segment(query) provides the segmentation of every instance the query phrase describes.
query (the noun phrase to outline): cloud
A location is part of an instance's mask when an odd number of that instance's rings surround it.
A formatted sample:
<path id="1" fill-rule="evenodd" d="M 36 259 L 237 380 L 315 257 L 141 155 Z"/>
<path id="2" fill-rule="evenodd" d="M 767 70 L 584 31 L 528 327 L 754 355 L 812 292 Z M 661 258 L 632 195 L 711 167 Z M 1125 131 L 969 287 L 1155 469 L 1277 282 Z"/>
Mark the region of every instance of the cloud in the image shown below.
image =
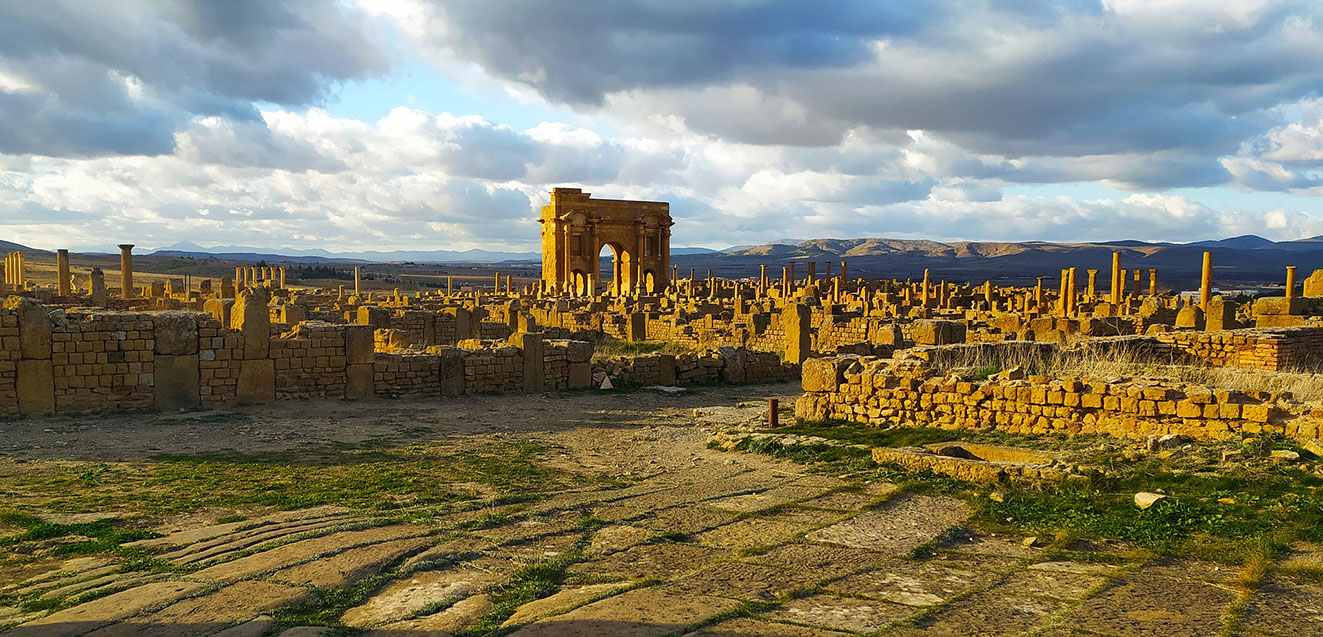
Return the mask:
<path id="1" fill-rule="evenodd" d="M 239 121 L 261 121 L 253 102 L 302 106 L 323 101 L 333 83 L 377 75 L 389 67 L 383 46 L 362 19 L 348 8 L 309 0 L 269 2 L 263 0 L 169 3 L 135 0 L 110 3 L 52 0 L 43 2 L 5 3 L 0 10 L 0 78 L 0 146 L 0 153 L 63 156 L 92 156 L 108 154 L 167 154 L 173 149 L 174 135 L 196 116 L 220 116 Z"/>
<path id="2" fill-rule="evenodd" d="M 950 139 L 975 153 L 1014 156 L 1082 156 L 1192 150 L 1206 164 L 1198 173 L 1216 169 L 1216 159 L 1264 127 L 1264 110 L 1317 89 L 1323 77 L 1316 58 L 1323 47 L 1323 6 L 1303 0 L 1256 1 L 1244 3 L 1168 2 L 1041 3 L 1035 2 L 835 3 L 829 8 L 801 3 L 724 1 L 691 3 L 621 0 L 572 4 L 441 2 L 414 5 L 411 15 L 426 15 L 414 32 L 423 45 L 480 67 L 498 79 L 533 89 L 550 101 L 602 109 L 624 120 L 678 119 L 691 131 L 754 144 L 835 145 L 854 129 L 921 130 Z"/>

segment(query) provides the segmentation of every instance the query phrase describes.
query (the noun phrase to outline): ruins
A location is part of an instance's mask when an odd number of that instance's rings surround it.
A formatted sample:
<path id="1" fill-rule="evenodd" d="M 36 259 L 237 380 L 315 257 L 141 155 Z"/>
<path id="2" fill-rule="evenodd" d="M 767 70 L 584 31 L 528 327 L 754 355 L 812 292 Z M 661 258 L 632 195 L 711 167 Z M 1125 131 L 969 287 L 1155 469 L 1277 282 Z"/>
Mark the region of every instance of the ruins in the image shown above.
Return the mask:
<path id="1" fill-rule="evenodd" d="M 515 286 L 498 272 L 489 287 L 456 292 L 449 281 L 443 290 L 411 294 L 364 290 L 360 268 L 355 266 L 352 290 L 289 288 L 284 266 L 244 266 L 220 281 L 173 279 L 136 288 L 131 244 L 121 245 L 118 294 L 108 294 L 103 274 L 94 269 L 85 286 L 72 279 L 67 250 L 58 252 L 55 286 L 33 285 L 22 252 L 5 259 L 4 284 L 11 294 L 0 311 L 0 414 L 38 415 L 99 409 L 176 408 L 292 399 L 446 395 L 600 387 L 604 382 L 666 385 L 798 378 L 805 364 L 839 370 L 836 381 L 821 381 L 825 372 L 806 373 L 801 415 L 878 422 L 928 422 L 910 403 L 885 407 L 868 392 L 844 397 L 844 360 L 874 370 L 880 361 L 913 361 L 938 356 L 942 347 L 1000 348 L 1032 344 L 1061 349 L 1100 345 L 1213 366 L 1278 371 L 1315 365 L 1323 345 L 1323 271 L 1315 271 L 1300 286 L 1291 267 L 1284 296 L 1236 303 L 1212 294 L 1212 254 L 1205 253 L 1198 297 L 1163 292 L 1157 270 L 1127 270 L 1119 252 L 1112 257 L 1110 275 L 1100 282 L 1100 269 L 1064 268 L 1057 282 L 1028 288 L 948 281 L 850 278 L 849 263 L 786 263 L 776 279 L 765 264 L 755 277 L 733 280 L 673 272 L 669 257 L 671 219 L 667 203 L 595 199 L 576 188 L 555 188 L 541 215 L 543 256 L 541 281 Z M 1115 412 L 1124 426 L 1100 425 L 1112 417 L 1074 411 L 1039 417 L 1024 430 L 1105 431 L 1124 436 L 1175 432 L 1214 436 L 1257 426 L 1313 437 L 1318 414 L 1270 404 L 1266 413 L 1248 405 L 1188 414 L 1170 400 L 1144 400 Z M 668 343 L 683 352 L 594 357 L 594 345 L 612 341 Z M 997 420 L 1009 403 L 983 387 L 990 406 L 957 414 L 977 422 Z M 598 253 L 611 249 L 611 277 L 599 281 Z M 1064 401 L 1095 400 L 1066 381 Z"/>
<path id="2" fill-rule="evenodd" d="M 1309 633 L 1316 616 L 1275 611 L 1323 599 L 1318 582 L 1285 576 L 1316 572 L 1323 426 L 1323 271 L 1287 271 L 1283 295 L 1248 298 L 1218 292 L 1212 252 L 1204 252 L 1198 290 L 1168 290 L 1158 269 L 1133 267 L 1122 253 L 1044 274 L 1031 286 L 947 280 L 934 271 L 910 278 L 863 278 L 850 261 L 780 260 L 731 279 L 672 265 L 668 203 L 596 199 L 576 188 L 556 188 L 541 213 L 541 276 L 484 272 L 481 282 L 434 276 L 428 289 L 406 294 L 379 266 L 344 267 L 323 285 L 305 285 L 295 264 L 242 264 L 218 277 L 177 276 L 135 267 L 134 244 L 91 265 L 59 249 L 50 264 L 16 251 L 5 257 L 0 326 L 0 486 L 13 501 L 0 582 L 0 627 L 19 635 L 215 634 L 300 636 L 335 630 L 374 634 L 681 634 L 694 635 L 991 634 L 1217 634 L 1226 625 Z"/>

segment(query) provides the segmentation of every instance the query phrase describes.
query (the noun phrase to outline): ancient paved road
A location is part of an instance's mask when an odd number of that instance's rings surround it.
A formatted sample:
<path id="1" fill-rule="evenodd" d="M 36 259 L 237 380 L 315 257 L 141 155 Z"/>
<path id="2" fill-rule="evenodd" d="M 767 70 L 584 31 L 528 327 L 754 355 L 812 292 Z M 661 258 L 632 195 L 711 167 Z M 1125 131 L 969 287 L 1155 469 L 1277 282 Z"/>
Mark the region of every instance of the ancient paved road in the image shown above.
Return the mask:
<path id="1" fill-rule="evenodd" d="M 968 515 L 963 501 L 903 492 L 884 482 L 852 482 L 755 455 L 721 453 L 706 448 L 706 428 L 695 426 L 691 410 L 700 407 L 699 421 L 755 419 L 759 403 L 736 409 L 738 399 L 787 392 L 782 385 L 634 398 L 611 419 L 613 400 L 593 397 L 558 407 L 579 413 L 573 426 L 550 428 L 531 424 L 548 413 L 537 398 L 483 398 L 470 407 L 502 410 L 498 419 L 464 421 L 472 434 L 532 435 L 556 440 L 564 452 L 554 462 L 584 473 L 632 473 L 626 486 L 568 489 L 529 505 L 488 503 L 447 513 L 392 511 L 388 518 L 330 506 L 276 513 L 229 524 L 178 523 L 142 544 L 163 549 L 162 561 L 189 569 L 121 573 L 104 558 L 78 558 L 8 587 L 9 594 L 103 591 L 109 594 L 46 616 L 8 616 L 28 621 L 5 634 L 26 636 L 75 635 L 316 635 L 322 629 L 291 626 L 287 610 L 322 601 L 335 612 L 318 618 L 381 636 L 448 635 L 500 617 L 499 626 L 516 635 L 832 635 L 877 633 L 891 635 L 1219 635 L 1237 599 L 1233 570 L 1198 562 L 1049 561 L 1018 538 L 982 537 L 949 546 L 927 559 L 911 559 L 910 553 Z M 1249 605 L 1241 635 L 1323 634 L 1323 586 L 1272 577 Z M 562 570 L 561 583 L 520 597 L 537 575 L 530 563 Z M 127 441 L 100 440 L 104 453 L 125 453 Z M 418 406 L 418 410 L 454 410 L 454 403 Z"/>

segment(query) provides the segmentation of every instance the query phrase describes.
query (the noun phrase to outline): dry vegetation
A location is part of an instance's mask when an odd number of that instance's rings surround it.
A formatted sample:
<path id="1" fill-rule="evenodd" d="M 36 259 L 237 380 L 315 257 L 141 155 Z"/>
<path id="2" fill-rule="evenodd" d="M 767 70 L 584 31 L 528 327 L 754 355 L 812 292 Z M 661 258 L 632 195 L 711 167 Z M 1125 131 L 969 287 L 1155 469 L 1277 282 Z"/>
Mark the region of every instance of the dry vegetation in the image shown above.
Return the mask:
<path id="1" fill-rule="evenodd" d="M 1030 374 L 1060 377 L 1103 379 L 1114 378 L 1143 378 L 1173 382 L 1194 383 L 1220 388 L 1245 391 L 1288 392 L 1297 400 L 1312 404 L 1323 404 L 1323 369 L 1305 369 L 1283 372 L 1217 367 L 1189 359 L 1178 354 L 1160 354 L 1132 348 L 1116 347 L 1104 350 L 1090 348 L 1072 349 L 1029 347 L 964 347 L 952 349 L 952 355 L 937 361 L 937 367 L 944 373 L 955 373 L 982 379 L 1007 369 L 1019 368 Z"/>

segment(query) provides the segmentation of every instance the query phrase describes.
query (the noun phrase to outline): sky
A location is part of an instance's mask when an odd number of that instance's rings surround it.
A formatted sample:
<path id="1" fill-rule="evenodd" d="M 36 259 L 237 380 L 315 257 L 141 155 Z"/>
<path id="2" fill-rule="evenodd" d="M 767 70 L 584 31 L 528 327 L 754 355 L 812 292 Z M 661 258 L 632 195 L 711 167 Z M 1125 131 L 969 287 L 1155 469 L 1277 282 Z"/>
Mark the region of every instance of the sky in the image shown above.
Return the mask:
<path id="1" fill-rule="evenodd" d="M 1323 5 L 1315 0 L 897 1 L 675 0 L 228 0 L 224 2 L 48 0 L 0 3 L 0 238 L 39 248 L 106 249 L 127 241 L 149 249 L 186 241 L 198 244 L 334 250 L 537 250 L 538 212 L 552 186 L 578 186 L 597 197 L 670 201 L 675 246 L 723 247 L 788 239 L 878 237 L 995 241 L 1207 240 L 1252 233 L 1280 241 L 1323 235 Z"/>

